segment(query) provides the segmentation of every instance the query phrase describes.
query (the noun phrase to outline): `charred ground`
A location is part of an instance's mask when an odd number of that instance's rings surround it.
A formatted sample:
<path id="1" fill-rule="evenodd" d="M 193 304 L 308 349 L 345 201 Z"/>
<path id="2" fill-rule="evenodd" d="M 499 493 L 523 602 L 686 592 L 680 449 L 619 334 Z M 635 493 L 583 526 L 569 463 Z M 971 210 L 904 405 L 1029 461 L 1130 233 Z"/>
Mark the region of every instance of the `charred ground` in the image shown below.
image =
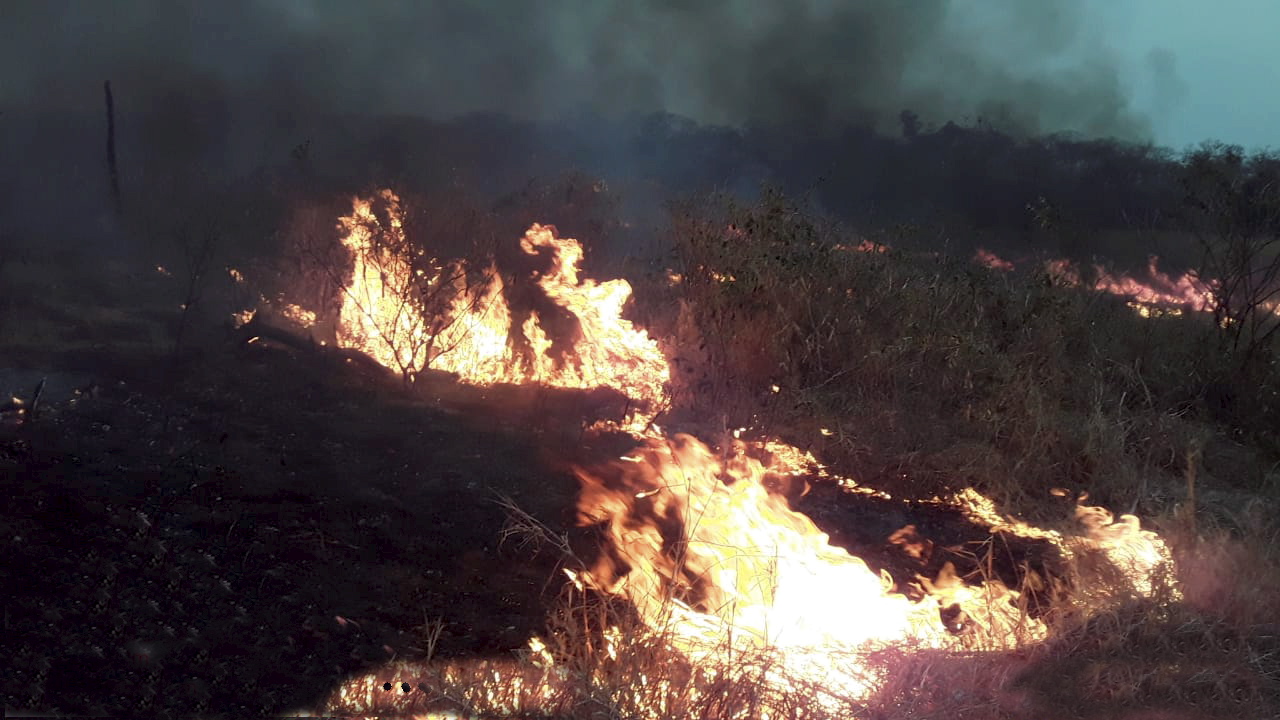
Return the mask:
<path id="1" fill-rule="evenodd" d="M 156 716 L 273 714 L 314 707 L 345 678 L 399 660 L 507 658 L 543 629 L 564 583 L 562 554 L 502 540 L 511 519 L 499 503 L 504 497 L 553 531 L 571 534 L 579 553 L 600 552 L 591 529 L 574 527 L 577 485 L 569 466 L 608 460 L 628 450 L 633 440 L 583 430 L 593 420 L 614 418 L 626 405 L 617 394 L 506 386 L 475 389 L 443 373 L 422 374 L 412 388 L 373 362 L 255 322 L 237 330 L 207 322 L 195 322 L 182 349 L 154 344 L 161 303 L 172 290 L 163 276 L 137 278 L 96 268 L 92 282 L 70 283 L 21 301 L 25 332 L 13 346 L 3 378 L 20 393 L 33 377 L 46 379 L 41 405 L 31 417 L 6 412 L 0 434 L 0 472 L 5 488 L 6 582 L 17 591 L 6 609 L 7 652 L 14 662 L 4 688 L 6 706 L 76 714 L 146 712 Z M 958 514 L 926 509 L 912 512 L 819 486 L 803 505 L 840 543 L 905 584 L 918 572 L 936 572 L 934 558 L 912 558 L 888 541 L 893 532 L 908 522 L 957 551 L 988 534 Z M 1011 574 L 1034 548 L 1023 543 L 1000 558 Z"/>

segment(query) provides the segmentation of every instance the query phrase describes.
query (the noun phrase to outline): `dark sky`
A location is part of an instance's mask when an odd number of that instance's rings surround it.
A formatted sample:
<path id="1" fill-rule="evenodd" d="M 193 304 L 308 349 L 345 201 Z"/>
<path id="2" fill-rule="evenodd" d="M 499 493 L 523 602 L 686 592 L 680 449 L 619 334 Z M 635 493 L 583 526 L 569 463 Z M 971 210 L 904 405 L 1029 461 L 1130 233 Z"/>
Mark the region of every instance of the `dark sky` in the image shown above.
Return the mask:
<path id="1" fill-rule="evenodd" d="M 475 111 L 505 112 L 518 117 L 553 118 L 587 108 L 604 113 L 662 110 L 717 124 L 784 123 L 816 131 L 867 121 L 895 131 L 900 110 L 914 108 L 927 122 L 984 117 L 1027 132 L 1065 130 L 1135 139 L 1147 136 L 1150 123 L 1133 109 L 1113 62 L 1092 48 L 1078 0 L 987 0 L 976 13 L 972 0 L 374 0 L 6 0 L 0 4 L 0 105 L 99 110 L 102 80 L 111 79 L 122 111 L 145 108 L 241 123 L 283 123 L 312 112 L 403 112 L 440 117 Z"/>

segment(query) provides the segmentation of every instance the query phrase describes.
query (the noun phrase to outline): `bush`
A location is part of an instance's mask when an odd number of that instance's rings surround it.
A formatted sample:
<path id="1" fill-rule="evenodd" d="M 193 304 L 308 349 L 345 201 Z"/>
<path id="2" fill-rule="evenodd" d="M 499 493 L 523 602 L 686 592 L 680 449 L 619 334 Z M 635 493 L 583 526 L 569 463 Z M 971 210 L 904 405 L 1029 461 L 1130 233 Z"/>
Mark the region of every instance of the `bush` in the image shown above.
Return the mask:
<path id="1" fill-rule="evenodd" d="M 1214 325 L 1197 317 L 1140 318 L 1116 296 L 1071 287 L 1047 271 L 1007 274 L 932 253 L 908 254 L 864 240 L 776 192 L 766 191 L 758 204 L 746 206 L 728 198 L 702 198 L 675 207 L 672 220 L 672 277 L 652 279 L 647 290 L 656 300 L 645 321 L 671 338 L 676 408 L 703 419 L 758 418 L 755 426 L 816 449 L 825 460 L 866 481 L 909 496 L 922 496 L 972 485 L 1034 513 L 1052 487 L 1065 486 L 1105 504 L 1159 510 L 1172 504 L 1190 442 L 1206 432 L 1225 441 L 1231 436 L 1203 406 L 1204 389 L 1219 375 L 1222 359 L 1213 353 Z"/>

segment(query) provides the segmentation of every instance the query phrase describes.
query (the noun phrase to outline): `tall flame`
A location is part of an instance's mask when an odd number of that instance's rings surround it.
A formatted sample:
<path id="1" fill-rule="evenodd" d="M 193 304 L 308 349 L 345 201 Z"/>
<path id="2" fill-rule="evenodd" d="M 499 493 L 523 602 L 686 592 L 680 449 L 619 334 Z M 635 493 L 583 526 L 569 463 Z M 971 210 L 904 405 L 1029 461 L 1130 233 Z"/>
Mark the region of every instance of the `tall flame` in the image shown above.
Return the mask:
<path id="1" fill-rule="evenodd" d="M 465 270 L 427 258 L 424 249 L 409 242 L 404 233 L 399 198 L 386 189 L 379 194 L 387 209 L 387 220 L 377 217 L 371 200 L 355 199 L 352 214 L 341 219 L 343 243 L 353 256 L 353 274 L 343 293 L 338 336 L 339 345 L 366 353 L 385 366 L 410 375 L 429 367 L 456 373 L 466 382 L 481 384 L 534 382 L 556 387 L 577 388 L 611 387 L 631 398 L 647 410 L 657 412 L 671 374 L 657 342 L 621 316 L 632 291 L 625 279 L 600 282 L 578 277 L 584 249 L 576 239 L 556 237 L 553 227 L 534 224 L 519 242 L 528 255 L 549 254 L 550 268 L 535 279 L 548 299 L 571 313 L 581 330 L 562 360 L 550 354 L 551 341 L 536 312 L 516 329 L 500 275 L 492 267 L 478 288 L 467 288 Z M 453 298 L 441 308 L 425 307 L 420 298 L 433 295 Z M 521 352 L 514 340 L 523 339 L 531 352 Z"/>
<path id="2" fill-rule="evenodd" d="M 387 367 L 407 374 L 424 368 L 429 360 L 428 331 L 426 320 L 414 304 L 416 289 L 413 261 L 422 250 L 411 251 L 405 236 L 398 197 L 388 189 L 378 194 L 388 204 L 389 216 L 386 223 L 376 216 L 372 199 L 355 198 L 352 215 L 341 217 L 340 226 L 345 232 L 342 243 L 351 253 L 353 260 L 352 280 L 345 288 L 341 306 L 337 338 L 340 346 L 360 350 Z"/>

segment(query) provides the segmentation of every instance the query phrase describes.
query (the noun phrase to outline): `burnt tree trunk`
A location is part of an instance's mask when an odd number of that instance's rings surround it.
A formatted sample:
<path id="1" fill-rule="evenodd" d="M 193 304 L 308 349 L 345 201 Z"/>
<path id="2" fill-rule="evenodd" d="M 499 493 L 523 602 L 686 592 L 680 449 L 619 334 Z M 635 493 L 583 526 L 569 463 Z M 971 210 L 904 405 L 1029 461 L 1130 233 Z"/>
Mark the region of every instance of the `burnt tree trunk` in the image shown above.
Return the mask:
<path id="1" fill-rule="evenodd" d="M 121 203 L 117 162 L 115 144 L 115 132 L 114 105 L 110 82 L 106 80 L 104 84 L 107 126 L 107 139 L 106 143 L 107 165 L 112 198 L 117 215 L 121 213 Z"/>

